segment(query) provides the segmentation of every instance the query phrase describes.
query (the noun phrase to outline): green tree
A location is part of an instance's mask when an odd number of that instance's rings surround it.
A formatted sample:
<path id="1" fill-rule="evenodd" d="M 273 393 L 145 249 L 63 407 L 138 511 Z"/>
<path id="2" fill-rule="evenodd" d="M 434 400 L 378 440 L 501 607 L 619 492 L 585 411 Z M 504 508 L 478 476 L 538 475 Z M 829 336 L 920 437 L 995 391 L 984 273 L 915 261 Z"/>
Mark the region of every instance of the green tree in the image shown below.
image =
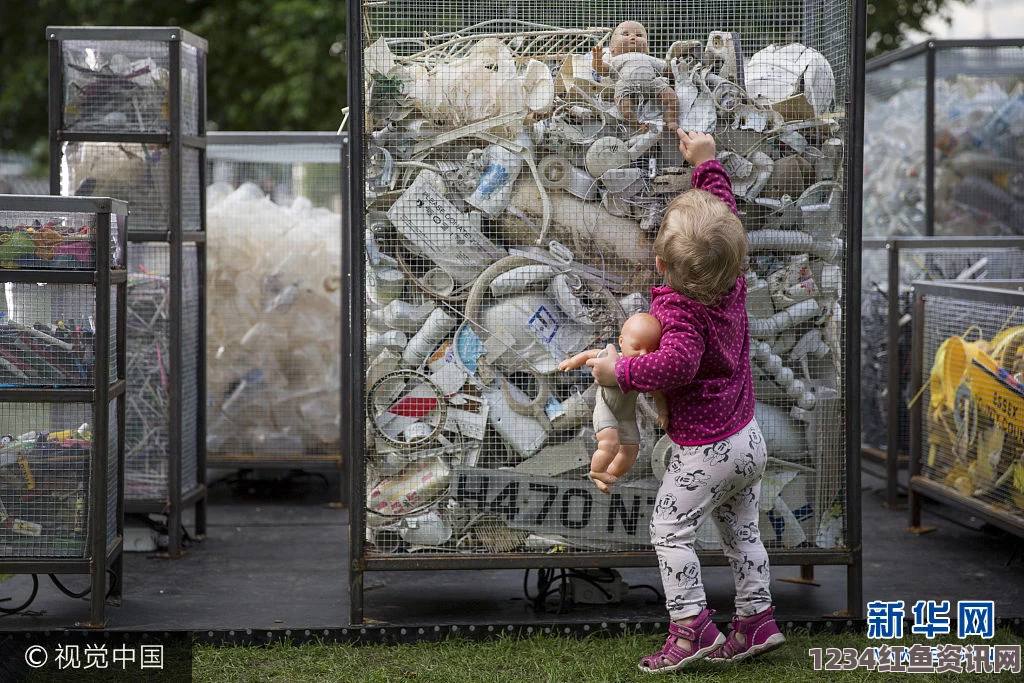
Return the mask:
<path id="1" fill-rule="evenodd" d="M 50 25 L 180 26 L 208 40 L 210 48 L 207 63 L 208 119 L 220 130 L 330 130 L 338 127 L 345 98 L 345 64 L 331 51 L 345 36 L 344 3 L 319 0 L 206 0 L 153 2 L 149 0 L 0 0 L 0 149 L 27 150 L 42 145 L 43 156 L 48 132 L 47 104 L 48 52 L 45 28 Z"/>
<path id="2" fill-rule="evenodd" d="M 954 0 L 874 0 L 867 4 L 867 56 L 870 58 L 902 46 L 907 43 L 909 32 L 924 33 L 923 22 L 932 17 L 939 17 L 948 23 L 950 19 L 947 13 Z M 974 0 L 959 0 L 965 4 L 973 4 Z"/>

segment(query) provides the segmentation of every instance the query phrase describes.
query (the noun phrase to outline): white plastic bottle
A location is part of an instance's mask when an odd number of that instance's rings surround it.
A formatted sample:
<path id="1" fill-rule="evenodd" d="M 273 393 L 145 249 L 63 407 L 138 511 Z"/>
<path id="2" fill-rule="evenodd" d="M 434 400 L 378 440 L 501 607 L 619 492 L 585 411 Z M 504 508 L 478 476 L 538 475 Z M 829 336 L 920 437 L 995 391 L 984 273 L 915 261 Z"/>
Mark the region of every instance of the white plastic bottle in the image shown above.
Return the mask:
<path id="1" fill-rule="evenodd" d="M 520 172 L 523 162 L 518 155 L 499 145 L 490 145 L 484 151 L 484 159 L 487 164 L 476 189 L 467 200 L 470 205 L 490 215 L 496 215 L 502 212 L 511 199 L 513 185 Z"/>

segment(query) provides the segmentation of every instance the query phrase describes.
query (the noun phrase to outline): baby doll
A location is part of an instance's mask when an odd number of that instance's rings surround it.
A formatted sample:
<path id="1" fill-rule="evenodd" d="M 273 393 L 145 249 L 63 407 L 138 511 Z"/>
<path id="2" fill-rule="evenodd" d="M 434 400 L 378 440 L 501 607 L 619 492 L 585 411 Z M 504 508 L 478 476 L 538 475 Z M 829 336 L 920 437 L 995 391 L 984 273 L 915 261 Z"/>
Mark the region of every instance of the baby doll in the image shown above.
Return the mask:
<path id="1" fill-rule="evenodd" d="M 611 57 L 608 62 L 604 62 L 604 50 L 600 44 L 592 49 L 592 68 L 598 75 L 606 76 L 613 72 L 616 77 L 614 96 L 617 107 L 624 120 L 633 124 L 639 123 L 637 108 L 642 102 L 655 97 L 659 98 L 663 107 L 666 126 L 671 131 L 675 131 L 678 126 L 680 110 L 677 96 L 668 79 L 670 71 L 666 62 L 650 55 L 646 30 L 640 22 L 624 21 L 616 27 L 608 44 Z"/>
<path id="2" fill-rule="evenodd" d="M 638 392 L 622 393 L 617 386 L 600 386 L 593 416 L 593 424 L 597 437 L 598 445 L 591 461 L 590 477 L 601 491 L 609 493 L 609 486 L 630 469 L 638 456 L 640 436 L 636 421 L 635 406 Z M 622 327 L 619 342 L 623 356 L 639 357 L 657 350 L 661 335 L 661 326 L 657 319 L 646 313 L 637 313 L 626 320 Z M 581 353 L 559 364 L 559 370 L 567 371 L 580 367 L 592 359 L 604 354 L 605 350 L 593 349 Z M 664 397 L 659 391 L 654 396 L 658 409 L 658 425 L 665 428 L 668 422 L 668 409 Z"/>

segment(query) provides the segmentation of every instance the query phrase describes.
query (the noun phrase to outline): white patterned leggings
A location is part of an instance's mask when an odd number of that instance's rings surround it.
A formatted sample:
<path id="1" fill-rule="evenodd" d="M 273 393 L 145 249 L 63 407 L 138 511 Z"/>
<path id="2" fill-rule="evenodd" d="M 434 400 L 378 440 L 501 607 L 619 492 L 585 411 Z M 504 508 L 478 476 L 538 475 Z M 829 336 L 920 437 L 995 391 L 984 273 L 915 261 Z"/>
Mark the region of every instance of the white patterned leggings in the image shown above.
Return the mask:
<path id="1" fill-rule="evenodd" d="M 755 615 L 771 606 L 768 557 L 760 537 L 758 503 L 767 454 L 764 438 L 755 419 L 734 435 L 715 443 L 693 447 L 673 446 L 671 458 L 662 482 L 650 526 L 652 542 L 657 552 L 669 615 L 674 620 L 695 616 L 707 606 L 699 562 L 693 546 L 698 528 L 709 515 L 714 521 L 733 572 L 736 592 L 735 611 L 741 617 Z"/>

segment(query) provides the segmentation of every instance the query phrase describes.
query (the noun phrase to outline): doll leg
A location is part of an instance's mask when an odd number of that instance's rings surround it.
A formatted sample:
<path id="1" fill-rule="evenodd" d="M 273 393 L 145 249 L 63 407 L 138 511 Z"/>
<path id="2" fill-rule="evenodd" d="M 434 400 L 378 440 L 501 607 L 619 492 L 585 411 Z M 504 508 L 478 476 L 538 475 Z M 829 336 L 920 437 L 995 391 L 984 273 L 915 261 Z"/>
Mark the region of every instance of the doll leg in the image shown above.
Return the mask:
<path id="1" fill-rule="evenodd" d="M 591 477 L 599 489 L 605 493 L 610 493 L 610 485 L 614 483 L 631 469 L 637 458 L 639 450 L 639 445 L 621 444 L 606 471 L 602 473 L 595 473 L 592 466 Z"/>
<path id="2" fill-rule="evenodd" d="M 625 475 L 631 468 L 634 464 L 638 456 L 639 448 L 639 444 L 621 444 L 616 455 L 613 459 L 607 470 L 608 474 L 617 479 Z"/>
<path id="3" fill-rule="evenodd" d="M 663 108 L 666 126 L 669 131 L 675 132 L 678 127 L 680 113 L 679 102 L 678 98 L 673 88 L 669 87 L 661 90 L 660 95 Z"/>
<path id="4" fill-rule="evenodd" d="M 596 433 L 598 445 L 592 457 L 591 463 L 590 476 L 601 491 L 608 493 L 608 484 L 614 483 L 618 477 L 609 473 L 608 470 L 620 449 L 619 430 L 614 428 L 605 428 Z"/>

